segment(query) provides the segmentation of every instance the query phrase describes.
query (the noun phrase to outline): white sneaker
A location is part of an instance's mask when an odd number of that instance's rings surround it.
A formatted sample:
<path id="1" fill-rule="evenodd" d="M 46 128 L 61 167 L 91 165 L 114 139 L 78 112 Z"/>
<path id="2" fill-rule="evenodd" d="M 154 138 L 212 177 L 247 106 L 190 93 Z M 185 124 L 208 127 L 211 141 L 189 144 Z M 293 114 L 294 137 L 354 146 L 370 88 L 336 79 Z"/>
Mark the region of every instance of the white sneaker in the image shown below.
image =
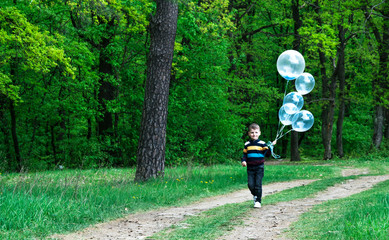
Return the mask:
<path id="1" fill-rule="evenodd" d="M 253 203 L 255 204 L 257 197 L 258 196 L 253 196 Z"/>
<path id="2" fill-rule="evenodd" d="M 255 202 L 254 207 L 255 208 L 261 208 L 261 203 L 259 202 Z"/>

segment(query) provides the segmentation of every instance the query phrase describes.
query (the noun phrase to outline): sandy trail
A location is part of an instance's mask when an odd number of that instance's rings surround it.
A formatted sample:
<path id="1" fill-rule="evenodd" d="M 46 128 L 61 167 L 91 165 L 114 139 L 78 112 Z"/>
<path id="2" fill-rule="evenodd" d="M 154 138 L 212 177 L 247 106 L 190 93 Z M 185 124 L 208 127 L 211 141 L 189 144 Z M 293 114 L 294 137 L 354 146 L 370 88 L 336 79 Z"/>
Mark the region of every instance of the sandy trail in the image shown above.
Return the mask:
<path id="1" fill-rule="evenodd" d="M 67 235 L 55 235 L 50 238 L 67 240 L 82 239 L 102 239 L 106 240 L 127 239 L 143 239 L 152 235 L 183 220 L 187 216 L 196 215 L 200 212 L 226 204 L 243 202 L 252 200 L 252 197 L 248 189 L 244 189 L 229 194 L 208 198 L 183 207 L 176 207 L 138 213 L 129 215 L 123 218 L 100 224 L 95 225 L 78 232 Z M 265 185 L 263 187 L 263 195 L 265 196 L 280 191 L 308 184 L 315 180 L 296 180 L 298 181 L 285 182 L 281 182 Z"/>
<path id="2" fill-rule="evenodd" d="M 189 205 L 180 207 L 167 208 L 134 214 L 112 221 L 95 225 L 78 232 L 73 233 L 66 235 L 54 235 L 49 239 L 61 239 L 65 240 L 82 239 L 122 240 L 126 239 L 144 239 L 166 228 L 183 221 L 185 217 L 199 214 L 201 212 L 226 204 L 243 202 L 253 200 L 248 188 L 228 194 L 207 198 Z M 245 218 L 245 224 L 236 228 L 220 239 L 273 239 L 280 236 L 281 232 L 285 229 L 303 213 L 307 211 L 315 205 L 328 200 L 345 197 L 368 189 L 378 182 L 389 179 L 389 175 L 382 176 L 367 176 L 329 188 L 325 191 L 319 193 L 312 198 L 280 203 L 275 205 L 265 205 L 259 209 L 252 209 Z M 269 195 L 277 192 L 311 183 L 316 180 L 299 180 L 295 181 L 274 183 L 263 186 L 263 196 Z M 365 169 L 352 169 L 348 168 L 342 172 L 342 176 L 365 174 L 369 172 Z M 259 224 L 262 228 L 258 229 Z"/>
<path id="3" fill-rule="evenodd" d="M 366 176 L 353 180 L 349 180 L 341 184 L 331 187 L 324 191 L 318 193 L 315 197 L 311 198 L 302 199 L 287 202 L 283 202 L 273 205 L 266 205 L 259 209 L 255 209 L 251 210 L 248 216 L 244 220 L 244 224 L 238 226 L 226 236 L 221 237 L 220 239 L 227 240 L 250 239 L 250 240 L 259 239 L 288 239 L 281 233 L 288 228 L 292 222 L 297 221 L 301 214 L 310 210 L 315 205 L 330 200 L 344 198 L 372 188 L 375 184 L 389 179 L 389 175 L 384 175 L 382 176 Z"/>

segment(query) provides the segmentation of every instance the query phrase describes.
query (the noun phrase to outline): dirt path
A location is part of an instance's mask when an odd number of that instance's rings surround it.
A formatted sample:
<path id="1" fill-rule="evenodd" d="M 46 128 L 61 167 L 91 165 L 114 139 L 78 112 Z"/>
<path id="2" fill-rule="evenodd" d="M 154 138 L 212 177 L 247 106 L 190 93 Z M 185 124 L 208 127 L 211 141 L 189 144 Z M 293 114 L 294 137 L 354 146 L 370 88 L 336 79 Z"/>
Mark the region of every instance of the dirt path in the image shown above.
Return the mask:
<path id="1" fill-rule="evenodd" d="M 55 239 L 71 240 L 78 239 L 102 239 L 106 240 L 127 239 L 143 239 L 149 236 L 183 220 L 186 216 L 195 215 L 203 211 L 226 204 L 243 202 L 252 200 L 252 197 L 248 189 L 244 189 L 229 194 L 208 198 L 187 206 L 179 207 L 169 208 L 129 215 L 124 218 L 92 226 L 81 231 L 67 235 L 56 235 L 51 237 Z M 268 195 L 280 191 L 308 184 L 315 180 L 297 180 L 299 181 L 283 182 L 279 182 L 263 186 L 263 196 Z"/>
<path id="2" fill-rule="evenodd" d="M 243 202 L 252 200 L 252 196 L 246 188 L 229 194 L 205 199 L 187 206 L 180 207 L 168 208 L 129 215 L 123 218 L 93 226 L 78 232 L 67 235 L 56 235 L 51 237 L 51 239 L 61 239 L 65 240 L 82 239 L 102 239 L 106 240 L 127 239 L 144 239 L 174 224 L 181 222 L 187 216 L 196 215 L 201 212 L 212 208 L 226 204 Z M 307 211 L 314 205 L 327 200 L 344 197 L 369 189 L 376 183 L 389 179 L 389 175 L 374 177 L 364 177 L 329 189 L 320 193 L 315 198 L 294 201 L 272 205 L 265 205 L 260 209 L 253 209 L 247 217 L 247 224 L 242 227 L 238 227 L 228 235 L 220 239 L 260 239 L 272 239 L 280 235 L 281 231 L 289 226 L 291 222 L 295 221 L 301 213 Z M 299 180 L 297 181 L 275 183 L 263 186 L 263 194 L 264 196 L 295 187 L 305 185 L 315 180 Z M 345 169 L 343 176 L 367 173 L 366 170 Z M 258 224 L 262 225 L 262 229 L 257 229 Z M 250 224 L 256 222 L 255 226 Z"/>
<path id="3" fill-rule="evenodd" d="M 350 180 L 344 183 L 331 187 L 324 191 L 319 193 L 314 197 L 301 200 L 296 200 L 288 202 L 283 202 L 273 205 L 266 205 L 259 209 L 253 209 L 245 219 L 243 225 L 236 228 L 226 236 L 221 237 L 220 239 L 227 240 L 250 239 L 288 239 L 281 233 L 288 228 L 292 222 L 297 221 L 301 214 L 310 210 L 315 205 L 330 200 L 344 198 L 354 194 L 356 194 L 371 188 L 378 183 L 389 179 L 389 175 L 384 175 L 382 176 L 365 176 L 354 180 Z"/>

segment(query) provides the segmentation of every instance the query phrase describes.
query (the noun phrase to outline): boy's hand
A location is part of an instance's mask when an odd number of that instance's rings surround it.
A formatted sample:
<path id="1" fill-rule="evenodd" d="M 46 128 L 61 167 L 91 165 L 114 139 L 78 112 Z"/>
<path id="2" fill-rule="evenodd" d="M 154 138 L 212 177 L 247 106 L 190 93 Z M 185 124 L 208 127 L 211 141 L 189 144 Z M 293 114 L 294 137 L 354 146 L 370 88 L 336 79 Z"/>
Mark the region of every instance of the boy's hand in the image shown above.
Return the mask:
<path id="1" fill-rule="evenodd" d="M 277 141 L 278 140 L 274 140 L 272 143 L 272 145 L 276 145 Z"/>
<path id="2" fill-rule="evenodd" d="M 244 162 L 241 162 L 241 165 L 244 167 L 248 166 L 247 165 L 246 161 L 242 161 Z"/>

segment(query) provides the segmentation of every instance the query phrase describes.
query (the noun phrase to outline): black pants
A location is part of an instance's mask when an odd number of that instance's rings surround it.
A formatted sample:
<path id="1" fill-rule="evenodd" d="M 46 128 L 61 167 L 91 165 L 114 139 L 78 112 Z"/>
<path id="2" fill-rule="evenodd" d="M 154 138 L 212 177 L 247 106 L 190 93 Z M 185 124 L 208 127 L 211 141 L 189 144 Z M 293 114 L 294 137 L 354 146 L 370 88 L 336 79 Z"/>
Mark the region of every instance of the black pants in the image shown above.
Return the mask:
<path id="1" fill-rule="evenodd" d="M 256 200 L 257 202 L 261 202 L 262 194 L 262 181 L 264 174 L 264 164 L 260 164 L 262 165 L 250 166 L 248 164 L 247 168 L 248 182 L 248 187 L 252 194 L 252 195 L 257 197 Z"/>

